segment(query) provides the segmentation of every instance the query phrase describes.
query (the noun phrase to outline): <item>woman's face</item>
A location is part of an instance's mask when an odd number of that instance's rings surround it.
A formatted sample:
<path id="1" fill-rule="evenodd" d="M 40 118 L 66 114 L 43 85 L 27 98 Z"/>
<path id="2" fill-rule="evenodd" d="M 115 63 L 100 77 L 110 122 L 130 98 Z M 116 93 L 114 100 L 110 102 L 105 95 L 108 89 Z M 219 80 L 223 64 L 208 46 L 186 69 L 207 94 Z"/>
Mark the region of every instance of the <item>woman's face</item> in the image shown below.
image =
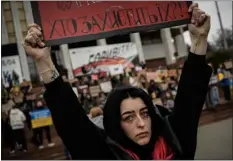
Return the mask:
<path id="1" fill-rule="evenodd" d="M 149 143 L 151 136 L 151 119 L 149 115 L 148 110 L 145 104 L 142 100 L 141 98 L 128 98 L 124 100 L 123 100 L 121 104 L 120 111 L 121 109 L 121 126 L 127 137 L 129 138 L 136 143 L 140 145 L 145 145 Z"/>

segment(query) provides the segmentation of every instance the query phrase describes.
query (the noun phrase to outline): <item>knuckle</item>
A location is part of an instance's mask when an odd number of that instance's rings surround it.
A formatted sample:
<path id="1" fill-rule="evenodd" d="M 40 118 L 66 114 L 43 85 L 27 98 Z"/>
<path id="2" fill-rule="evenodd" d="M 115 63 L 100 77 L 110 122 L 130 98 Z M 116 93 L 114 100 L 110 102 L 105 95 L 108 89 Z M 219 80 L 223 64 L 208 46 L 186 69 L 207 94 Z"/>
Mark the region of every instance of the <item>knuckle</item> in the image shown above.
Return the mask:
<path id="1" fill-rule="evenodd" d="M 41 42 L 40 38 L 38 37 L 34 40 L 36 40 L 36 42 Z"/>

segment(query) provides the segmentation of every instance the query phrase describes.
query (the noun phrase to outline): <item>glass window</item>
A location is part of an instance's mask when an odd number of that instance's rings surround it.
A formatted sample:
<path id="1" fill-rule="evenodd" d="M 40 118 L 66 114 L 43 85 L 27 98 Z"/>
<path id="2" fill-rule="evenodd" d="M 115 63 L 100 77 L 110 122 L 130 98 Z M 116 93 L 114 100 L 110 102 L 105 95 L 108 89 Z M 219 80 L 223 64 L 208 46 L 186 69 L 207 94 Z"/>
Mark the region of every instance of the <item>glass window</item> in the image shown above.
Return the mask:
<path id="1" fill-rule="evenodd" d="M 106 38 L 106 40 L 107 44 L 111 44 L 122 43 L 130 42 L 130 35 L 128 34 L 124 35 L 117 35 L 112 37 Z"/>
<path id="2" fill-rule="evenodd" d="M 87 47 L 92 46 L 96 46 L 97 44 L 96 40 L 92 40 L 90 41 L 85 41 L 81 42 L 73 43 L 68 44 L 68 47 L 69 49 L 74 48 Z"/>
<path id="3" fill-rule="evenodd" d="M 141 41 L 143 45 L 155 44 L 162 43 L 162 40 L 160 34 L 160 30 L 155 30 L 157 31 L 152 30 L 151 31 L 141 32 L 140 35 L 141 37 Z"/>

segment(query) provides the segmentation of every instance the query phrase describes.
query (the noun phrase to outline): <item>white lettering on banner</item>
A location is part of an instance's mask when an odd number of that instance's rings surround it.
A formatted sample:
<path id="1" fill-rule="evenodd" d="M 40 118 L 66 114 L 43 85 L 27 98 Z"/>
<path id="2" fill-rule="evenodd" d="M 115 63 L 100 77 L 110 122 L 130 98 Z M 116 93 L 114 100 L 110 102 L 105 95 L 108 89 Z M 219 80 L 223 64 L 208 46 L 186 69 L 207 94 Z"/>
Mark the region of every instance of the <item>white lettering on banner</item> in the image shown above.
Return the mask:
<path id="1" fill-rule="evenodd" d="M 102 46 L 98 46 L 92 47 L 82 48 L 70 49 L 69 51 L 71 59 L 72 67 L 76 76 L 79 75 L 77 71 L 79 68 L 79 73 L 82 66 L 92 66 L 92 68 L 102 67 L 107 70 L 106 66 L 119 64 L 123 64 L 127 65 L 127 61 L 132 61 L 138 54 L 136 46 L 134 43 L 121 43 L 123 44 L 118 44 Z"/>
<path id="2" fill-rule="evenodd" d="M 2 84 L 7 87 L 8 87 L 10 82 L 13 84 L 21 83 L 22 81 L 22 74 L 21 67 L 19 59 L 19 56 L 6 56 L 8 57 L 3 57 L 1 58 L 2 64 Z"/>

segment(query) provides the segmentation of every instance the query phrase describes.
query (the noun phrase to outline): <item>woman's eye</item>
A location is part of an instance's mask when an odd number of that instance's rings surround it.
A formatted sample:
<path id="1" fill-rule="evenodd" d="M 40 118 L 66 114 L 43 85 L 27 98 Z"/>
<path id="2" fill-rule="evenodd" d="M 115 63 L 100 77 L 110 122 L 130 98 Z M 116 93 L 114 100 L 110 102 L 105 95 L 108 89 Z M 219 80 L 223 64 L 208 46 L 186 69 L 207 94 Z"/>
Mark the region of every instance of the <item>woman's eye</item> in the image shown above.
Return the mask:
<path id="1" fill-rule="evenodd" d="M 150 115 L 149 114 L 148 111 L 144 111 L 142 114 L 143 117 L 146 118 Z"/>
<path id="2" fill-rule="evenodd" d="M 129 122 L 133 121 L 133 116 L 128 116 L 123 119 L 123 120 Z"/>

